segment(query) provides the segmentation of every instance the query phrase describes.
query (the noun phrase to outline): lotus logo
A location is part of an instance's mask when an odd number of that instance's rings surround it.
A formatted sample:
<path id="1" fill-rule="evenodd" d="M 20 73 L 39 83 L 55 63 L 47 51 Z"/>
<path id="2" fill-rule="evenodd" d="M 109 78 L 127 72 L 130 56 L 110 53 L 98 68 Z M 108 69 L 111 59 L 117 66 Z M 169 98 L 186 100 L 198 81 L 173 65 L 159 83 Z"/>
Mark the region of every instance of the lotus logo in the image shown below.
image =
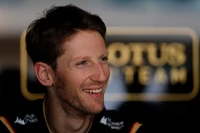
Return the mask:
<path id="1" fill-rule="evenodd" d="M 17 117 L 14 123 L 19 123 L 17 124 L 25 125 L 29 122 L 30 123 L 34 123 L 38 121 L 38 120 L 34 114 L 28 115 L 27 113 L 24 118 L 25 119 L 22 119 L 17 116 Z"/>

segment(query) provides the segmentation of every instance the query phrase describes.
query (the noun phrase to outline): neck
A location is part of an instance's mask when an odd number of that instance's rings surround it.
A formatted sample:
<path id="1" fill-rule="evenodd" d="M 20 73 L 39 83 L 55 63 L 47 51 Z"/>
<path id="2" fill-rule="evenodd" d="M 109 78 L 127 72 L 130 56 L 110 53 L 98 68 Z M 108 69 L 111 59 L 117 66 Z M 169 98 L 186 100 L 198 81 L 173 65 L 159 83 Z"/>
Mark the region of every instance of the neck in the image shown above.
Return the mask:
<path id="1" fill-rule="evenodd" d="M 46 98 L 43 104 L 43 109 L 46 122 L 47 125 L 50 132 L 53 133 L 61 133 L 65 132 L 76 133 L 87 133 L 90 128 L 92 122 L 93 116 L 92 114 L 88 114 L 82 113 L 81 115 L 77 113 L 75 113 L 73 112 L 78 112 L 74 110 L 68 111 L 64 111 L 67 109 L 63 109 L 60 105 L 59 107 L 60 104 L 57 103 L 50 98 Z M 73 113 L 71 113 L 72 111 Z"/>

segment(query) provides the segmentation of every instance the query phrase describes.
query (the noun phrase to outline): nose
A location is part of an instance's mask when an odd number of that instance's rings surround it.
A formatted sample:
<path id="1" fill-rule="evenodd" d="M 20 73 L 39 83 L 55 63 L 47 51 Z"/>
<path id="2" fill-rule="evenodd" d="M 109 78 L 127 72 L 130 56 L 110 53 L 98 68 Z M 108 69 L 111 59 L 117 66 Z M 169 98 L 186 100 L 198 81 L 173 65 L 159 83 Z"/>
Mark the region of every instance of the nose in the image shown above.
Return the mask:
<path id="1" fill-rule="evenodd" d="M 109 76 L 109 69 L 107 65 L 98 63 L 99 64 L 96 64 L 93 68 L 92 73 L 91 80 L 98 82 L 103 82 L 107 81 L 107 80 Z"/>

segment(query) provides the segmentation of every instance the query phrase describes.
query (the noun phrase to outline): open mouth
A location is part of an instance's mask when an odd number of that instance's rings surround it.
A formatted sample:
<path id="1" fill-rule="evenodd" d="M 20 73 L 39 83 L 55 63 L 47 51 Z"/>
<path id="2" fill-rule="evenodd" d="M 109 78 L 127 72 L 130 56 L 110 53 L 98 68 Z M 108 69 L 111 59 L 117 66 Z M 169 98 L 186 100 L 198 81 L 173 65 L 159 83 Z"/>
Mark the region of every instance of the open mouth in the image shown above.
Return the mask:
<path id="1" fill-rule="evenodd" d="M 103 89 L 86 89 L 83 91 L 89 93 L 94 94 L 101 93 Z"/>

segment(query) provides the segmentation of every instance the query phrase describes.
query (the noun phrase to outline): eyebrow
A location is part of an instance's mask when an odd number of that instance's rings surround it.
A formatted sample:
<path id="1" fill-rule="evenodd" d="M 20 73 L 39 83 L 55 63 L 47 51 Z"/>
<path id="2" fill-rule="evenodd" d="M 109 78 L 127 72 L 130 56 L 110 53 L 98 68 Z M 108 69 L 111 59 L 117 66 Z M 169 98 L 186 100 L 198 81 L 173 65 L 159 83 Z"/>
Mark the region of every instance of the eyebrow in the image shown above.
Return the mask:
<path id="1" fill-rule="evenodd" d="M 87 59 L 91 57 L 88 56 L 80 56 L 73 58 L 72 61 L 75 62 L 81 59 Z"/>
<path id="2" fill-rule="evenodd" d="M 108 50 L 107 52 L 106 52 L 99 57 L 101 57 L 106 55 L 107 57 L 109 54 Z"/>
<path id="3" fill-rule="evenodd" d="M 86 56 L 78 56 L 74 58 L 73 57 L 72 62 L 75 62 L 81 59 L 90 59 L 92 57 Z M 100 57 L 102 57 L 106 55 L 107 57 L 109 54 L 108 50 L 107 52 L 106 52 L 99 56 Z"/>

